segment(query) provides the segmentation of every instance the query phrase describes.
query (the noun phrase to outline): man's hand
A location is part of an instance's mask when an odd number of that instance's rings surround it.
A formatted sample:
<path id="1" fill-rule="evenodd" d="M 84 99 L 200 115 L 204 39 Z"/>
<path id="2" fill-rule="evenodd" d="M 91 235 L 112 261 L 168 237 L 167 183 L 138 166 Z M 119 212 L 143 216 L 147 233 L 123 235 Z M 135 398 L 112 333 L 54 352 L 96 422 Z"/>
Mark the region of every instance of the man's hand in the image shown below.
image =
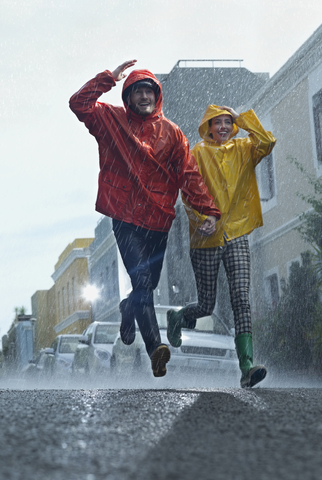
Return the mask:
<path id="1" fill-rule="evenodd" d="M 125 78 L 127 75 L 123 73 L 125 70 L 133 66 L 138 61 L 136 60 L 131 60 L 125 62 L 119 66 L 112 72 L 111 72 L 113 77 L 115 81 L 119 81 Z"/>
<path id="2" fill-rule="evenodd" d="M 198 229 L 200 234 L 204 236 L 208 236 L 212 235 L 215 231 L 216 230 L 216 226 L 217 218 L 214 216 L 208 216 L 199 229 Z"/>
<path id="3" fill-rule="evenodd" d="M 220 106 L 219 108 L 223 110 L 227 110 L 232 115 L 234 120 L 236 120 L 239 116 L 239 114 L 234 110 L 230 107 L 224 106 Z"/>

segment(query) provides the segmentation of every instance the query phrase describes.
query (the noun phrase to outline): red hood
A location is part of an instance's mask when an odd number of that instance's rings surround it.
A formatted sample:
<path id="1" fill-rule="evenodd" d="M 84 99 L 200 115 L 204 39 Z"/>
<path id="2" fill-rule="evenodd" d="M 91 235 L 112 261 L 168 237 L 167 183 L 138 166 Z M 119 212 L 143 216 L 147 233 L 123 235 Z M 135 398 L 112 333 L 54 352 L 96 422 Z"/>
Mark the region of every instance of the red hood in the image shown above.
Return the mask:
<path id="1" fill-rule="evenodd" d="M 160 93 L 153 113 L 154 114 L 160 115 L 162 111 L 162 89 L 160 81 L 148 70 L 133 70 L 128 76 L 125 81 L 123 85 L 122 94 L 122 99 L 127 112 L 129 107 L 128 107 L 123 98 L 123 94 L 126 88 L 138 81 L 148 78 L 153 80 L 157 84 L 160 89 Z"/>

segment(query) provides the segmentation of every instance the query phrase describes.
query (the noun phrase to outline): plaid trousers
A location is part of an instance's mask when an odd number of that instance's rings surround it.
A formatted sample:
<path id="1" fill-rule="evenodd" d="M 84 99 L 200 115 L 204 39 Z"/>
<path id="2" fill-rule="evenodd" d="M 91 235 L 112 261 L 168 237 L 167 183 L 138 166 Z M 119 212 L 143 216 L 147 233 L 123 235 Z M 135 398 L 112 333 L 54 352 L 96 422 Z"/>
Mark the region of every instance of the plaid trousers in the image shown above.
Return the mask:
<path id="1" fill-rule="evenodd" d="M 198 304 L 184 307 L 184 318 L 190 328 L 194 328 L 196 324 L 196 319 L 204 316 L 211 315 L 215 307 L 216 297 L 217 280 L 220 262 L 223 261 L 228 281 L 229 287 L 231 304 L 234 316 L 235 330 L 236 335 L 244 333 L 252 333 L 251 319 L 249 298 L 250 276 L 250 255 L 249 246 L 247 235 L 242 236 L 225 243 L 224 247 L 219 247 L 200 249 L 190 249 L 190 255 L 196 281 L 198 297 Z"/>

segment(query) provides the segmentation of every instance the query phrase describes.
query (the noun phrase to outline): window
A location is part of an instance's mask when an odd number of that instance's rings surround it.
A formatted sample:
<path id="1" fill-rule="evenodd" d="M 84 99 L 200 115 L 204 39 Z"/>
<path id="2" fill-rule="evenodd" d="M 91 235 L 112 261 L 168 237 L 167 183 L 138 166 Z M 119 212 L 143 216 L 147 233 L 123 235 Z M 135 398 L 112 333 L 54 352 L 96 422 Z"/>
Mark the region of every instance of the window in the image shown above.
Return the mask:
<path id="1" fill-rule="evenodd" d="M 313 106 L 313 113 L 315 133 L 316 145 L 318 165 L 322 165 L 322 89 L 314 95 L 312 100 Z"/>
<path id="2" fill-rule="evenodd" d="M 61 293 L 59 290 L 58 295 L 58 305 L 59 315 L 58 313 L 59 319 L 62 319 L 63 318 L 62 311 Z"/>
<path id="3" fill-rule="evenodd" d="M 264 158 L 261 162 L 259 166 L 258 184 L 260 193 L 260 198 L 262 202 L 266 202 L 270 200 L 274 197 L 275 193 L 274 169 L 272 152 L 271 154 Z"/>
<path id="4" fill-rule="evenodd" d="M 67 284 L 67 313 L 69 316 L 70 312 L 70 290 L 69 281 Z"/>
<path id="5" fill-rule="evenodd" d="M 72 281 L 72 307 L 73 313 L 76 309 L 75 298 L 75 279 L 73 276 Z"/>
<path id="6" fill-rule="evenodd" d="M 273 274 L 266 277 L 266 289 L 268 302 L 270 307 L 274 308 L 277 306 L 279 299 L 279 289 L 278 276 L 275 272 Z"/>
<path id="7" fill-rule="evenodd" d="M 62 287 L 62 318 L 65 318 L 65 310 L 66 304 L 65 291 L 65 287 Z"/>

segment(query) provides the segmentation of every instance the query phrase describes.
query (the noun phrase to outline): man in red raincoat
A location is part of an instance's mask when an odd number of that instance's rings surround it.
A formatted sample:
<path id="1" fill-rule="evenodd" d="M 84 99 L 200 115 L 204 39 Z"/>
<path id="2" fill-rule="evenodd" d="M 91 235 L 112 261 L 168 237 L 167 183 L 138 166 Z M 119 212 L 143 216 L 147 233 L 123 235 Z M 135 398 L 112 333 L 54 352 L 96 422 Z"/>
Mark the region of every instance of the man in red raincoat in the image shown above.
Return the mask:
<path id="1" fill-rule="evenodd" d="M 98 142 L 100 169 L 96 211 L 113 218 L 113 230 L 124 264 L 131 279 L 132 291 L 129 297 L 120 303 L 122 318 L 120 330 L 122 341 L 129 345 L 135 340 L 135 317 L 150 357 L 154 376 L 159 377 L 166 375 L 166 364 L 170 358 L 170 350 L 161 341 L 153 303 L 153 292 L 159 281 L 170 227 L 175 216 L 174 208 L 180 188 L 196 211 L 208 216 L 199 229 L 205 235 L 211 235 L 215 230 L 215 224 L 220 215 L 199 172 L 198 167 L 190 152 L 188 141 L 179 128 L 163 116 L 162 108 L 162 88 L 157 78 L 147 70 L 135 70 L 130 73 L 123 85 L 122 96 L 124 107 L 98 102 L 98 98 L 115 86 L 116 82 L 126 78 L 124 71 L 135 64 L 136 59 L 123 63 L 113 71 L 104 71 L 88 82 L 70 98 L 70 108 L 85 125 Z"/>

